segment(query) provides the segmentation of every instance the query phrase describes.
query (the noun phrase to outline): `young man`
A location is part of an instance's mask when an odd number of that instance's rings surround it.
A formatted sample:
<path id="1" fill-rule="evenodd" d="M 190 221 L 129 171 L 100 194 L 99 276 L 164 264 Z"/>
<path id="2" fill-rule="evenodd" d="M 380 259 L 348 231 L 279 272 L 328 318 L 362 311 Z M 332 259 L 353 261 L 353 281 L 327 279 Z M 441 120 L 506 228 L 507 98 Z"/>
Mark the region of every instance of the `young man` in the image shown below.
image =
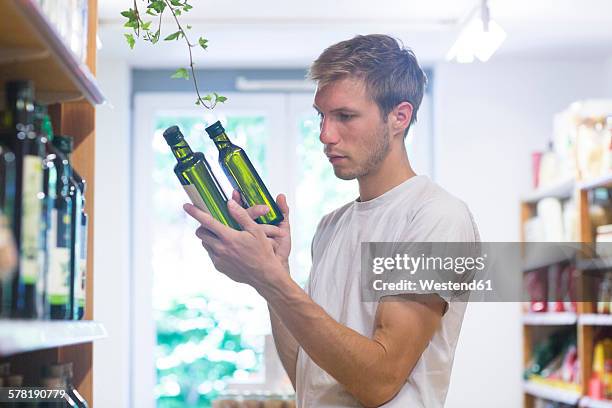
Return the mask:
<path id="1" fill-rule="evenodd" d="M 185 210 L 202 224 L 196 232 L 218 270 L 235 280 L 253 286 L 268 302 L 274 337 L 281 360 L 296 390 L 299 407 L 319 407 L 385 406 L 392 407 L 442 407 L 445 401 L 455 349 L 466 303 L 446 302 L 439 294 L 396 295 L 383 298 L 403 301 L 362 302 L 360 288 L 360 243 L 367 242 L 479 241 L 478 232 L 466 205 L 423 176 L 417 176 L 410 166 L 404 139 L 421 103 L 426 79 L 413 53 L 403 48 L 393 38 L 383 35 L 368 35 L 341 42 L 326 49 L 311 67 L 310 76 L 318 85 L 313 104 L 321 119 L 320 139 L 336 176 L 342 180 L 358 179 L 359 198 L 327 215 L 321 220 L 312 243 L 313 264 L 307 289 L 303 291 L 289 276 L 288 256 L 290 251 L 289 212 L 285 197 L 281 194 L 277 200 L 286 220 L 278 227 L 256 224 L 252 219 L 267 211 L 264 205 L 246 210 L 236 203 L 237 195 L 228 204 L 231 214 L 243 226 L 243 232 L 229 229 L 192 205 L 186 203 Z"/>

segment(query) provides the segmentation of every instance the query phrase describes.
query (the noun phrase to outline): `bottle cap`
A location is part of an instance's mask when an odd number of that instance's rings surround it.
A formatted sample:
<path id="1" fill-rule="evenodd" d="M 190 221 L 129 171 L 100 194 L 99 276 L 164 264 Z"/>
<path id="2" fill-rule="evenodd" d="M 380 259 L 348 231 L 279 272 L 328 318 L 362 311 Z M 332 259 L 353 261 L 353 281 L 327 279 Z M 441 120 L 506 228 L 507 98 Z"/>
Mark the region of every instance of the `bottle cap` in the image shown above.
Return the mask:
<path id="1" fill-rule="evenodd" d="M 57 136 L 54 136 L 52 141 L 53 145 L 54 146 L 61 152 L 65 154 L 69 154 L 72 153 L 73 149 L 73 138 L 69 136 L 59 135 L 55 135 Z"/>
<path id="2" fill-rule="evenodd" d="M 206 131 L 211 139 L 216 137 L 221 134 L 225 132 L 225 130 L 220 121 L 218 121 L 206 128 Z"/>
<path id="3" fill-rule="evenodd" d="M 175 125 L 168 128 L 164 131 L 163 135 L 167 143 L 171 146 L 175 145 L 182 140 L 184 140 L 184 137 L 180 130 L 178 126 Z"/>

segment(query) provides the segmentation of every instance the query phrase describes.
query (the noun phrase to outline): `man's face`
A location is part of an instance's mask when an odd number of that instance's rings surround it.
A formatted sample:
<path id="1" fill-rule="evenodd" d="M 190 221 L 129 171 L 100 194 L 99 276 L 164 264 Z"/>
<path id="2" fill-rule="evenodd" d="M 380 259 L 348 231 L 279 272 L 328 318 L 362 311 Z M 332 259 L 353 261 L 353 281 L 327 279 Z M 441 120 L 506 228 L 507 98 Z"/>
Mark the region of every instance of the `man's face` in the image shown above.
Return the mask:
<path id="1" fill-rule="evenodd" d="M 386 123 L 382 121 L 380 111 L 375 102 L 367 95 L 364 83 L 360 79 L 348 77 L 333 82 L 317 90 L 314 101 L 314 107 L 318 112 L 321 119 L 320 128 L 320 139 L 324 146 L 324 150 L 332 165 L 336 176 L 342 179 L 348 180 L 362 177 L 375 170 L 388 154 L 390 146 L 390 133 Z"/>

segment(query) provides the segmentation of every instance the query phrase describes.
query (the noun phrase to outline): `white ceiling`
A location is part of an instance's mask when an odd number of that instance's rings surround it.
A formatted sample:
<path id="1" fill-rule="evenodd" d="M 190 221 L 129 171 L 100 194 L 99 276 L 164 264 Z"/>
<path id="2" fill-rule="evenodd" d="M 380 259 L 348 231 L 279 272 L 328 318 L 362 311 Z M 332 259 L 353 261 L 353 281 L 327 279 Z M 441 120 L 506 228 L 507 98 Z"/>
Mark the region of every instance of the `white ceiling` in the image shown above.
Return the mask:
<path id="1" fill-rule="evenodd" d="M 355 35 L 378 32 L 390 34 L 402 39 L 404 43 L 414 49 L 421 62 L 429 63 L 442 60 L 455 39 L 461 22 L 479 0 L 311 0 L 302 2 L 274 0 L 190 0 L 195 9 L 183 16 L 184 23 L 193 25 L 192 34 L 194 39 L 201 35 L 210 40 L 208 51 L 196 51 L 196 63 L 201 66 L 292 67 L 305 67 L 328 45 Z M 612 0 L 491 0 L 490 5 L 492 17 L 508 32 L 508 38 L 494 58 L 498 59 L 519 57 L 572 59 L 577 58 L 602 59 L 612 57 Z M 132 52 L 125 43 L 120 11 L 130 7 L 132 0 L 99 0 L 100 34 L 103 46 L 99 57 L 127 58 L 134 67 L 173 67 L 187 63 L 187 51 L 183 42 L 168 42 L 151 47 L 143 42 L 138 43 Z M 163 22 L 167 33 L 173 32 L 173 22 L 168 20 Z"/>

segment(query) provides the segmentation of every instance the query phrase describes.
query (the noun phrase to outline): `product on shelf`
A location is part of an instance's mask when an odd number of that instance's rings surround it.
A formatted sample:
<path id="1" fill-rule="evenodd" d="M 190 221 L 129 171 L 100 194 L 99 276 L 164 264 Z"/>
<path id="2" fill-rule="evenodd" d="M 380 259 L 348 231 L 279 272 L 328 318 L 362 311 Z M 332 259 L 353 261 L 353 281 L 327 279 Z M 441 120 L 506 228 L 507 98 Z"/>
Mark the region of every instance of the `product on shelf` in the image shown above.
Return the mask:
<path id="1" fill-rule="evenodd" d="M 560 263 L 554 263 L 548 266 L 529 271 L 524 274 L 524 279 L 525 289 L 530 303 L 529 312 L 576 312 L 576 287 L 578 278 L 578 274 L 574 265 L 570 262 L 562 262 Z"/>
<path id="2" fill-rule="evenodd" d="M 68 158 L 73 148 L 71 138 L 59 136 L 54 138 L 50 118 L 43 106 L 35 107 L 33 84 L 29 81 L 14 81 L 6 83 L 6 109 L 0 116 L 0 317 L 30 318 L 79 319 L 84 315 L 85 299 L 87 228 L 87 216 L 84 210 L 85 181 L 72 169 Z M 16 267 L 11 267 L 11 240 L 18 250 L 12 255 Z"/>
<path id="3" fill-rule="evenodd" d="M 592 179 L 608 173 L 612 171 L 611 149 L 612 143 L 612 100 L 586 100 L 573 103 L 564 111 L 555 116 L 554 125 L 554 138 L 553 149 L 559 164 L 559 175 L 558 179 L 563 180 L 571 178 L 581 180 Z"/>
<path id="4" fill-rule="evenodd" d="M 575 242 L 579 241 L 578 237 L 577 222 L 577 210 L 573 199 L 569 199 L 562 201 L 556 198 L 544 198 L 536 203 L 536 214 L 524 223 L 523 228 L 525 242 Z"/>
<path id="5" fill-rule="evenodd" d="M 163 135 L 177 161 L 177 163 L 174 168 L 175 173 L 193 204 L 201 210 L 208 212 L 210 215 L 220 222 L 235 229 L 240 229 L 240 227 L 230 215 L 227 206 L 227 199 L 214 174 L 203 154 L 199 152 L 193 152 L 186 141 L 178 126 L 172 126 L 164 131 Z"/>
<path id="6" fill-rule="evenodd" d="M 43 172 L 44 144 L 34 130 L 33 124 L 34 102 L 33 98 L 34 94 L 33 84 L 28 81 L 12 81 L 6 85 L 7 108 L 0 137 L 1 143 L 15 154 L 16 171 L 15 184 L 15 203 L 13 213 L 13 231 L 19 254 L 19 262 L 13 281 L 11 299 L 13 316 L 25 318 L 35 318 L 42 317 L 43 310 L 44 256 L 43 237 L 45 225 L 43 218 Z"/>
<path id="7" fill-rule="evenodd" d="M 56 174 L 55 189 L 50 189 L 51 193 L 48 236 L 49 264 L 46 283 L 46 294 L 48 309 L 48 315 L 52 319 L 71 319 L 70 306 L 70 261 L 72 242 L 71 230 L 72 220 L 72 202 L 69 195 L 71 170 L 69 160 L 56 145 L 61 144 L 61 140 L 56 142 L 51 127 L 45 132 L 49 140 L 48 149 L 48 159 L 54 163 Z M 44 122 L 48 122 L 47 115 Z"/>
<path id="8" fill-rule="evenodd" d="M 526 379 L 536 376 L 548 379 L 562 381 L 565 383 L 573 383 L 577 382 L 578 366 L 576 344 L 576 332 L 572 329 L 565 329 L 555 333 L 536 344 L 530 361 L 524 373 Z"/>
<path id="9" fill-rule="evenodd" d="M 534 408 L 571 408 L 575 407 L 574 405 L 566 404 L 561 402 L 555 401 L 546 400 L 538 398 L 534 400 Z"/>
<path id="10" fill-rule="evenodd" d="M 219 152 L 219 163 L 233 187 L 240 192 L 244 204 L 250 207 L 257 205 L 266 205 L 269 209 L 268 213 L 256 219 L 257 223 L 268 224 L 279 224 L 283 219 L 282 213 L 252 164 L 245 151 L 240 147 L 232 143 L 220 122 L 218 121 L 206 128 L 206 131 L 215 144 Z"/>
<path id="11" fill-rule="evenodd" d="M 76 404 L 75 406 L 79 408 L 88 408 L 88 404 L 80 393 L 75 389 L 73 382 L 73 363 L 56 363 L 43 367 L 43 376 L 48 377 L 54 377 L 62 379 L 63 383 L 63 387 L 65 387 L 67 393 Z"/>
<path id="12" fill-rule="evenodd" d="M 612 224 L 608 224 L 604 225 L 601 225 L 596 228 L 596 234 L 595 238 L 596 248 L 596 252 L 599 257 L 612 257 Z"/>
<path id="13" fill-rule="evenodd" d="M 76 55 L 79 60 L 84 62 L 86 58 L 87 48 L 88 14 L 88 0 L 37 0 L 43 13 L 54 27 L 64 42 L 72 51 Z"/>
<path id="14" fill-rule="evenodd" d="M 87 264 L 81 260 L 85 252 L 81 249 L 83 245 L 88 245 L 83 241 L 87 239 L 87 235 L 84 231 L 87 227 L 86 215 L 84 210 L 85 202 L 85 180 L 70 166 L 72 170 L 68 179 L 69 183 L 69 196 L 71 203 L 71 215 L 72 221 L 70 225 L 71 230 L 70 273 L 70 306 L 69 304 L 70 315 L 75 319 L 80 319 L 84 316 L 85 298 L 86 268 L 83 266 Z M 70 163 L 73 149 L 73 142 L 71 137 L 67 136 L 54 136 L 54 144 Z"/>
<path id="15" fill-rule="evenodd" d="M 597 236 L 597 229 L 601 226 L 612 224 L 612 191 L 605 188 L 598 188 L 591 191 L 589 195 L 590 197 L 590 205 L 588 209 L 589 213 L 589 218 L 591 229 L 591 233 L 594 238 Z"/>
<path id="16" fill-rule="evenodd" d="M 589 382 L 589 396 L 595 399 L 608 399 L 612 398 L 612 339 L 606 338 L 596 342 L 593 353 L 592 372 L 591 378 Z"/>
<path id="17" fill-rule="evenodd" d="M 612 272 L 608 272 L 600 284 L 597 299 L 597 313 L 604 314 L 611 314 L 612 294 Z"/>
<path id="18" fill-rule="evenodd" d="M 57 408 L 78 407 L 77 403 L 76 403 L 67 392 L 64 396 L 64 401 L 43 402 L 39 404 L 39 408 Z M 41 387 L 48 389 L 65 389 L 64 380 L 60 377 L 44 377 L 41 381 Z"/>

